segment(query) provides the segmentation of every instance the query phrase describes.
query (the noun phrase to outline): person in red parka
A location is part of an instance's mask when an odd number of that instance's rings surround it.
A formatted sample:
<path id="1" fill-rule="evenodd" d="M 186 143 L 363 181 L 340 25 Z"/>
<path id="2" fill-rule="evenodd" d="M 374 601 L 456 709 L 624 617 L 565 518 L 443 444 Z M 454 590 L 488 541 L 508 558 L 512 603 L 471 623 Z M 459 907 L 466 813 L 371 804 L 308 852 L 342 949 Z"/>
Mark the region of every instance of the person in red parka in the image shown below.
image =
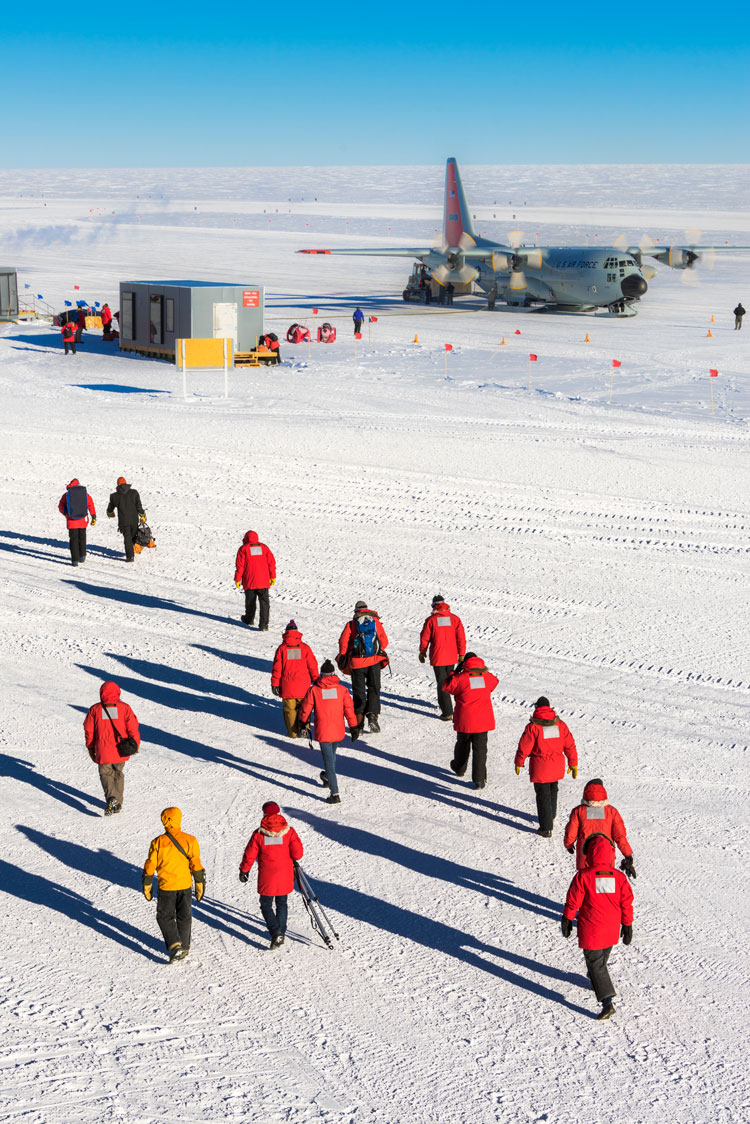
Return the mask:
<path id="1" fill-rule="evenodd" d="M 242 622 L 250 626 L 254 623 L 257 602 L 260 606 L 259 631 L 267 631 L 269 623 L 269 588 L 276 583 L 276 562 L 273 554 L 267 546 L 259 542 L 258 534 L 251 530 L 246 533 L 236 556 L 235 583 L 238 589 L 243 588 L 245 593 L 245 613 L 241 618 Z"/>
<path id="2" fill-rule="evenodd" d="M 248 881 L 251 869 L 257 858 L 258 866 L 258 893 L 260 897 L 260 907 L 271 937 L 270 949 L 277 949 L 283 945 L 287 926 L 288 905 L 287 898 L 294 888 L 294 862 L 303 858 L 303 846 L 297 833 L 286 821 L 278 804 L 274 802 L 268 802 L 263 805 L 263 817 L 259 828 L 254 831 L 245 849 L 240 865 L 239 879 L 243 884 Z"/>
<path id="3" fill-rule="evenodd" d="M 64 352 L 67 356 L 70 350 L 76 355 L 76 331 L 73 323 L 69 320 L 61 325 L 61 333 L 64 346 Z"/>
<path id="4" fill-rule="evenodd" d="M 332 662 L 326 659 L 321 668 L 321 674 L 308 690 L 301 704 L 299 718 L 301 725 L 309 731 L 309 719 L 314 716 L 314 737 L 319 742 L 325 768 L 320 775 L 322 783 L 331 790 L 326 803 L 339 804 L 340 800 L 336 770 L 336 745 L 345 737 L 345 721 L 348 726 L 352 742 L 356 741 L 360 733 L 357 717 L 349 691 L 338 679 Z"/>
<path id="5" fill-rule="evenodd" d="M 356 601 L 353 618 L 344 627 L 339 640 L 339 650 L 336 661 L 340 671 L 351 676 L 355 711 L 361 728 L 367 715 L 370 733 L 378 733 L 380 729 L 378 719 L 380 712 L 381 668 L 387 666 L 389 661 L 386 653 L 388 638 L 377 612 L 369 609 L 364 601 Z"/>
<path id="6" fill-rule="evenodd" d="M 115 682 L 107 681 L 100 688 L 100 703 L 94 704 L 88 711 L 83 723 L 86 747 L 92 760 L 97 764 L 99 775 L 105 798 L 105 815 L 121 812 L 124 796 L 124 765 L 129 759 L 118 752 L 118 742 L 123 738 L 132 737 L 140 747 L 140 736 L 137 718 L 130 706 L 122 702 L 120 688 Z"/>
<path id="7" fill-rule="evenodd" d="M 102 307 L 101 314 L 102 328 L 104 332 L 108 332 L 113 319 L 111 310 L 107 302 L 105 302 Z"/>
<path id="8" fill-rule="evenodd" d="M 283 714 L 287 732 L 291 738 L 298 738 L 300 732 L 298 714 L 300 704 L 314 680 L 318 678 L 319 673 L 318 664 L 312 651 L 308 645 L 302 642 L 302 633 L 298 630 L 294 620 L 290 620 L 283 634 L 282 642 L 277 649 L 273 661 L 271 677 L 271 686 L 273 694 L 283 700 Z"/>
<path id="9" fill-rule="evenodd" d="M 637 877 L 634 867 L 633 852 L 628 840 L 624 823 L 618 810 L 608 803 L 607 792 L 601 779 L 597 778 L 587 782 L 583 792 L 583 802 L 572 810 L 564 835 L 564 845 L 569 853 L 576 852 L 576 866 L 578 870 L 585 869 L 586 865 L 583 850 L 586 839 L 591 835 L 597 833 L 604 834 L 614 842 L 624 856 L 619 868 L 631 879 Z"/>
<path id="10" fill-rule="evenodd" d="M 531 721 L 527 725 L 520 739 L 514 762 L 517 776 L 524 765 L 527 757 L 531 756 L 529 772 L 530 781 L 534 784 L 539 825 L 537 834 L 546 838 L 551 838 L 557 809 L 558 781 L 564 777 L 567 758 L 568 770 L 576 780 L 578 763 L 577 751 L 574 739 L 566 724 L 557 717 L 547 698 L 542 696 L 537 700 Z"/>
<path id="11" fill-rule="evenodd" d="M 608 1019 L 615 1010 L 612 1002 L 615 992 L 607 966 L 612 947 L 617 944 L 621 934 L 625 946 L 632 942 L 633 908 L 633 892 L 626 876 L 614 868 L 615 851 L 611 840 L 604 835 L 595 834 L 588 837 L 584 845 L 585 869 L 577 872 L 569 886 L 561 923 L 562 934 L 566 939 L 571 935 L 574 917 L 578 914 L 578 943 L 584 954 L 588 975 L 597 998 L 603 1004 L 598 1020 Z"/>
<path id="12" fill-rule="evenodd" d="M 92 527 L 96 524 L 96 512 L 94 503 L 85 486 L 80 484 L 78 478 L 73 478 L 67 486 L 66 492 L 59 501 L 58 510 L 66 519 L 72 565 L 77 567 L 79 562 L 85 562 L 87 550 L 86 531 L 90 519 Z"/>
<path id="13" fill-rule="evenodd" d="M 86 328 L 86 310 L 83 308 L 79 308 L 76 319 L 76 323 L 75 340 L 76 344 L 81 342 L 83 332 Z"/>
<path id="14" fill-rule="evenodd" d="M 499 684 L 497 677 L 487 670 L 482 659 L 474 653 L 467 653 L 465 658 L 443 684 L 442 690 L 455 697 L 455 712 L 453 718 L 453 725 L 457 735 L 453 758 L 450 763 L 450 769 L 460 778 L 465 774 L 470 753 L 472 757 L 472 779 L 475 789 L 482 789 L 486 786 L 487 774 L 486 765 L 488 741 L 488 732 L 496 729 L 491 694 Z"/>
<path id="15" fill-rule="evenodd" d="M 419 661 L 425 663 L 429 649 L 429 659 L 436 679 L 438 703 L 441 711 L 441 720 L 448 721 L 453 717 L 452 699 L 449 693 L 443 692 L 442 687 L 447 678 L 452 674 L 458 661 L 463 659 L 466 651 L 466 641 L 464 627 L 459 617 L 451 612 L 442 595 L 438 594 L 433 598 L 431 615 L 425 620 L 420 637 Z"/>

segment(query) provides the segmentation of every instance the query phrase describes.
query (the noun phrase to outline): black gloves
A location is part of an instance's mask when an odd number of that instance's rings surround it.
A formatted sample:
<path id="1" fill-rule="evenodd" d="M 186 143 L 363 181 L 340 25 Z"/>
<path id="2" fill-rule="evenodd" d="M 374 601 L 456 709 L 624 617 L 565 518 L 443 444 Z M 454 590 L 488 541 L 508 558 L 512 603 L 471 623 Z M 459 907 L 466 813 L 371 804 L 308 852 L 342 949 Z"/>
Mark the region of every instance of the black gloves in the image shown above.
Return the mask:
<path id="1" fill-rule="evenodd" d="M 351 741 L 354 742 L 360 737 L 361 731 L 361 727 L 357 726 L 349 728 L 349 730 Z"/>
<path id="2" fill-rule="evenodd" d="M 627 925 L 623 924 L 621 927 L 621 934 L 623 945 L 631 945 L 633 933 L 632 925 Z"/>
<path id="3" fill-rule="evenodd" d="M 569 938 L 572 932 L 573 924 L 572 920 L 567 918 L 564 915 L 561 919 L 561 931 L 564 938 Z"/>
<path id="4" fill-rule="evenodd" d="M 245 872 L 240 869 L 239 875 L 239 879 L 241 883 L 247 883 L 249 879 L 249 872 Z"/>
<path id="5" fill-rule="evenodd" d="M 620 868 L 626 875 L 631 880 L 636 878 L 636 872 L 633 863 L 633 855 L 623 858 Z"/>
<path id="6" fill-rule="evenodd" d="M 420 653 L 419 656 L 419 662 L 423 664 L 425 663 L 426 659 L 426 654 L 424 653 Z"/>
<path id="7" fill-rule="evenodd" d="M 281 691 L 280 686 L 272 686 L 272 692 L 274 696 L 279 697 L 281 696 Z"/>
<path id="8" fill-rule="evenodd" d="M 575 851 L 575 844 L 571 844 L 570 846 L 566 847 L 566 851 L 570 854 L 573 854 Z"/>
<path id="9" fill-rule="evenodd" d="M 150 902 L 153 896 L 153 877 L 142 874 L 142 882 L 143 892 L 146 900 Z"/>

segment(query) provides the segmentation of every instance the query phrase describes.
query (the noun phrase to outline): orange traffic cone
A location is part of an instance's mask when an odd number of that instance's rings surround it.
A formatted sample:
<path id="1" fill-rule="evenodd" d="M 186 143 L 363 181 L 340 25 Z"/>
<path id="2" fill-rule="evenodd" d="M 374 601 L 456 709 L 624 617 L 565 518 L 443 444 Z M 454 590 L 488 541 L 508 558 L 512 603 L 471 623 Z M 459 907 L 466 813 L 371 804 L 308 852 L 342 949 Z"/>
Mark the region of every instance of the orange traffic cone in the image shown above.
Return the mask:
<path id="1" fill-rule="evenodd" d="M 713 323 L 715 322 L 715 318 L 713 314 L 712 313 L 711 319 L 711 323 Z"/>
<path id="2" fill-rule="evenodd" d="M 501 346 L 505 346 L 506 344 L 504 337 L 502 337 L 501 342 Z"/>
<path id="3" fill-rule="evenodd" d="M 419 339 L 418 338 L 418 334 L 415 334 L 415 336 L 412 342 L 416 344 L 416 343 L 420 343 Z"/>
<path id="4" fill-rule="evenodd" d="M 706 338 L 713 338 L 711 330 L 710 329 L 707 331 L 707 335 Z"/>
<path id="5" fill-rule="evenodd" d="M 585 336 L 584 342 L 590 342 L 589 334 L 587 332 Z"/>

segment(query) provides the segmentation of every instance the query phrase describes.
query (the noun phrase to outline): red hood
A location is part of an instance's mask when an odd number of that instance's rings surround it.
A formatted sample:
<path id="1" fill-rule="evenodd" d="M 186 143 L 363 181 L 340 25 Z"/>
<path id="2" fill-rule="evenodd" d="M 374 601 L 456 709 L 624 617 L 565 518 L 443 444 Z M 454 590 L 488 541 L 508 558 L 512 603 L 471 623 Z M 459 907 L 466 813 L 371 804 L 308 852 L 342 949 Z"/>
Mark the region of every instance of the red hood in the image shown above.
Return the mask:
<path id="1" fill-rule="evenodd" d="M 252 544 L 257 544 L 259 540 L 258 533 L 251 530 L 246 533 L 243 539 L 243 544 L 247 545 Z"/>
<path id="2" fill-rule="evenodd" d="M 328 674 L 326 675 L 321 675 L 317 681 L 317 685 L 323 688 L 329 688 L 338 686 L 339 680 L 335 674 Z"/>
<path id="3" fill-rule="evenodd" d="M 486 671 L 487 669 L 482 659 L 478 657 L 471 657 L 463 663 L 464 670 L 473 671 Z"/>
<path id="4" fill-rule="evenodd" d="M 613 868 L 615 860 L 614 845 L 608 837 L 602 834 L 590 837 L 592 841 L 587 846 L 585 855 L 587 868 Z"/>
<path id="5" fill-rule="evenodd" d="M 276 833 L 280 833 L 288 826 L 285 817 L 279 813 L 264 816 L 261 822 L 261 828 L 265 831 Z"/>
<path id="6" fill-rule="evenodd" d="M 540 720 L 554 722 L 556 718 L 556 712 L 550 707 L 539 707 L 535 709 L 532 717 L 532 721 Z"/>
<path id="7" fill-rule="evenodd" d="M 75 478 L 70 481 L 66 487 L 69 488 L 73 486 L 78 486 L 80 482 L 77 478 Z"/>
<path id="8" fill-rule="evenodd" d="M 302 633 L 298 630 L 290 629 L 292 630 L 286 630 L 283 634 L 283 641 L 286 645 L 297 647 L 301 645 L 302 639 Z"/>
<path id="9" fill-rule="evenodd" d="M 607 793 L 604 785 L 590 783 L 585 786 L 583 793 L 583 801 L 608 801 Z"/>
<path id="10" fill-rule="evenodd" d="M 103 684 L 100 688 L 100 698 L 101 702 L 108 706 L 119 703 L 121 692 L 119 687 L 115 682 L 109 681 Z"/>
<path id="11" fill-rule="evenodd" d="M 439 602 L 432 606 L 432 612 L 438 614 L 443 615 L 450 612 L 450 607 L 448 603 L 444 602 Z"/>

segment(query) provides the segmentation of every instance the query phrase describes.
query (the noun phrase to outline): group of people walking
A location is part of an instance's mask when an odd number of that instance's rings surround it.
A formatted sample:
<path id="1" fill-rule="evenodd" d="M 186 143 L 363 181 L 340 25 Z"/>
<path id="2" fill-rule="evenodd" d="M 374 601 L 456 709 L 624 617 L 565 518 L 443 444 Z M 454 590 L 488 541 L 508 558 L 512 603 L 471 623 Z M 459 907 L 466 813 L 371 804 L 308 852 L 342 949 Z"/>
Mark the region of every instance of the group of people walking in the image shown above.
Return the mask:
<path id="1" fill-rule="evenodd" d="M 155 543 L 146 522 L 146 516 L 138 491 L 131 487 L 121 475 L 117 480 L 116 489 L 110 496 L 106 512 L 108 518 L 118 517 L 118 529 L 123 537 L 126 562 L 132 563 L 136 553 L 140 553 L 145 546 L 154 547 Z M 72 478 L 58 504 L 58 510 L 65 517 L 69 538 L 71 561 L 74 568 L 87 560 L 87 527 L 96 525 L 97 520 L 95 504 L 85 485 L 81 484 L 78 478 Z"/>
<path id="2" fill-rule="evenodd" d="M 283 723 L 290 738 L 315 737 L 322 754 L 321 782 L 328 790 L 328 804 L 341 804 L 335 753 L 348 732 L 353 744 L 364 733 L 380 733 L 381 671 L 389 665 L 387 633 L 378 613 L 360 599 L 340 633 L 336 658 L 320 664 L 294 619 L 287 623 L 271 663 L 270 692 L 281 700 Z M 561 922 L 563 937 L 571 936 L 573 920 L 578 916 L 578 937 L 591 983 L 602 1006 L 598 1018 L 611 1016 L 615 991 L 607 968 L 610 952 L 621 936 L 626 945 L 632 940 L 633 896 L 628 879 L 635 878 L 632 852 L 621 815 L 610 804 L 602 781 L 598 778 L 585 785 L 582 803 L 572 810 L 564 835 L 564 847 L 576 856 L 577 872 L 570 885 Z M 432 667 L 441 721 L 452 721 L 455 738 L 449 769 L 462 778 L 470 765 L 474 790 L 487 786 L 488 734 L 496 728 L 492 696 L 500 682 L 476 653 L 468 651 L 465 626 L 442 594 L 436 594 L 419 635 L 418 658 Z M 181 812 L 172 806 L 161 814 L 165 832 L 152 841 L 143 871 L 143 893 L 151 900 L 154 875 L 160 881 L 157 918 L 172 963 L 185 957 L 190 947 L 192 886 L 199 901 L 206 889 L 197 840 L 181 831 Z M 294 865 L 303 855 L 302 842 L 272 800 L 263 806 L 263 819 L 242 853 L 239 878 L 246 883 L 252 866 L 258 862 L 258 894 L 273 950 L 283 945 L 287 921 L 287 898 L 294 885 Z M 535 789 L 539 836 L 551 839 L 557 811 L 558 785 L 567 772 L 577 779 L 578 753 L 572 733 L 544 696 L 540 696 L 518 743 L 513 765 L 518 776 L 529 762 L 529 778 Z M 121 698 L 119 686 L 111 680 L 100 687 L 100 701 L 90 708 L 84 721 L 86 747 L 97 767 L 105 799 L 105 815 L 120 813 L 124 803 L 124 764 L 140 747 L 139 719 Z M 247 531 L 236 556 L 235 585 L 245 593 L 244 624 L 252 627 L 259 607 L 259 631 L 269 630 L 269 589 L 276 581 L 276 559 L 255 531 Z M 72 480 L 60 502 L 60 511 L 82 527 L 71 527 L 71 557 L 85 558 L 85 525 L 96 518 L 93 502 L 78 480 Z M 118 511 L 127 551 L 133 519 L 144 515 L 138 494 L 121 477 L 107 512 Z M 615 844 L 624 856 L 619 870 L 615 868 Z M 336 673 L 351 677 L 351 693 Z M 72 534 L 83 529 L 83 544 Z"/>

